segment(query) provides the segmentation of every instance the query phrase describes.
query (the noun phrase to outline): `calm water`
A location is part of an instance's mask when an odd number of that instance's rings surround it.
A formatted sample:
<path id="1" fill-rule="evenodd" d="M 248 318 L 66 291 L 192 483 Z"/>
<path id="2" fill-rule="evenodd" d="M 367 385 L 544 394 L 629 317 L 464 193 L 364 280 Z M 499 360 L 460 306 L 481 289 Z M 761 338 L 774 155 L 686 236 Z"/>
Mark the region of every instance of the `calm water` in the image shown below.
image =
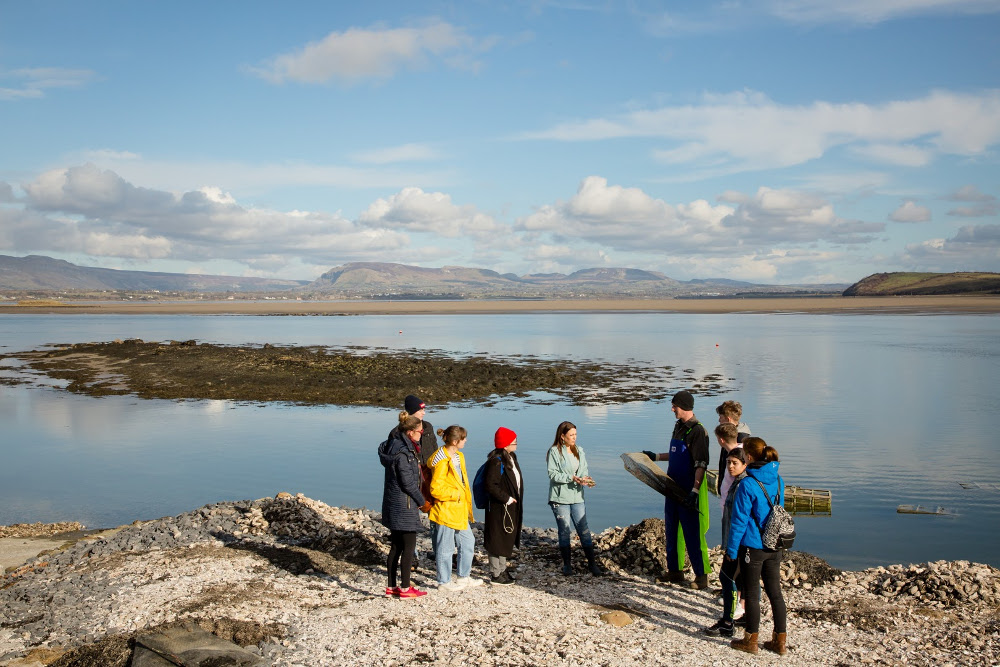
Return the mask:
<path id="1" fill-rule="evenodd" d="M 798 546 L 845 568 L 940 559 L 969 559 L 1000 566 L 995 532 L 1000 523 L 1000 455 L 995 424 L 1000 407 L 1000 316 L 601 314 L 312 317 L 172 316 L 0 316 L 0 344 L 6 352 L 45 344 L 136 337 L 147 340 L 196 339 L 203 342 L 373 346 L 655 363 L 733 378 L 726 395 L 696 400 L 695 413 L 710 427 L 716 423 L 715 406 L 727 397 L 741 401 L 749 426 L 781 452 L 783 477 L 791 484 L 833 490 L 833 516 L 797 518 Z M 130 397 L 93 398 L 70 395 L 59 388 L 0 387 L 0 523 L 78 520 L 93 528 L 182 513 L 210 502 L 267 496 L 280 491 L 300 492 L 334 505 L 380 507 L 382 470 L 373 451 L 395 422 L 395 410 L 241 404 L 224 401 L 145 401 Z M 484 457 L 500 424 L 517 430 L 526 486 L 526 517 L 528 525 L 555 526 L 547 504 L 544 456 L 558 421 L 574 421 L 598 485 L 586 494 L 591 528 L 625 525 L 662 513 L 662 498 L 623 471 L 620 452 L 665 448 L 673 422 L 667 402 L 645 402 L 587 408 L 561 403 L 542 407 L 512 400 L 491 408 L 430 406 L 427 417 L 437 428 L 457 422 L 471 431 L 466 453 L 471 469 Z M 948 508 L 953 516 L 898 515 L 895 508 L 902 503 Z M 718 508 L 714 501 L 710 544 L 719 543 Z M 959 482 L 979 482 L 992 488 L 963 489 Z"/>

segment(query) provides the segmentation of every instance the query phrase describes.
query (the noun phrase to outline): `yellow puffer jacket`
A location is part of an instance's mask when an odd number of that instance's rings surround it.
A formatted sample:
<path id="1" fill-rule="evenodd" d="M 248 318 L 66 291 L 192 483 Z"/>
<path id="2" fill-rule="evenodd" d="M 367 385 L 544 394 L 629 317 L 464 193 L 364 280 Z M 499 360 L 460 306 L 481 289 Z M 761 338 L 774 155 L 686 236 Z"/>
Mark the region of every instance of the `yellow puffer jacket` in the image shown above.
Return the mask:
<path id="1" fill-rule="evenodd" d="M 432 471 L 432 477 L 430 485 L 430 492 L 434 502 L 429 514 L 429 521 L 457 530 L 463 530 L 469 527 L 469 522 L 474 521 L 472 496 L 464 456 L 459 450 L 458 455 L 464 483 L 458 478 L 446 447 L 441 447 L 434 453 L 429 461 Z"/>

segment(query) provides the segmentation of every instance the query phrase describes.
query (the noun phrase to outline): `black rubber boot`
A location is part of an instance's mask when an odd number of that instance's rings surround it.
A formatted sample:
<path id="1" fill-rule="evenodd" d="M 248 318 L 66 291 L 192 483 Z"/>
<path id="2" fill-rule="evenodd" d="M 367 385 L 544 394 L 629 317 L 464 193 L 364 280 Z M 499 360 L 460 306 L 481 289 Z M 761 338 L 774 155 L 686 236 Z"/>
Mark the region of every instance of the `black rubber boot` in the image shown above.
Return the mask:
<path id="1" fill-rule="evenodd" d="M 571 564 L 571 548 L 567 546 L 568 547 L 560 547 L 560 553 L 562 557 L 563 564 L 562 569 L 562 574 L 568 576 L 573 574 L 573 570 Z"/>
<path id="2" fill-rule="evenodd" d="M 591 574 L 595 576 L 603 576 L 605 572 L 597 563 L 596 559 L 595 548 L 592 546 L 585 546 L 583 547 L 588 563 L 588 568 Z"/>

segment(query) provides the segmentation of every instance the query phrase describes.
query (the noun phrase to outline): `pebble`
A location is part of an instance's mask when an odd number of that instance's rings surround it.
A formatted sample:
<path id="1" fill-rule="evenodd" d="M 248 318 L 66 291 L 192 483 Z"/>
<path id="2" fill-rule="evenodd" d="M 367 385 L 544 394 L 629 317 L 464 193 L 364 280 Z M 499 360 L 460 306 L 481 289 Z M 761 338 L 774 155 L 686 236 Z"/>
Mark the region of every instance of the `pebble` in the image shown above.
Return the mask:
<path id="1" fill-rule="evenodd" d="M 269 630 L 250 646 L 275 666 L 334 664 L 408 664 L 414 661 L 498 665 L 571 664 L 624 665 L 684 662 L 694 665 L 748 664 L 723 640 L 704 637 L 699 631 L 719 617 L 721 603 L 713 590 L 697 591 L 655 582 L 665 567 L 662 519 L 647 519 L 635 525 L 608 529 L 594 538 L 607 577 L 589 576 L 579 549 L 573 561 L 575 575 L 562 577 L 555 530 L 527 528 L 512 563 L 519 576 L 515 586 L 483 586 L 452 594 L 438 594 L 426 569 L 414 576 L 416 585 L 433 591 L 419 600 L 388 599 L 383 595 L 388 533 L 373 510 L 330 506 L 302 495 L 281 494 L 275 498 L 217 503 L 177 516 L 135 523 L 98 538 L 85 538 L 63 551 L 43 557 L 0 579 L 0 665 L 12 664 L 35 649 L 68 650 L 115 634 L 130 633 L 181 620 L 219 621 L 229 619 Z M 880 567 L 858 572 L 840 572 L 811 555 L 790 551 L 781 565 L 783 588 L 789 611 L 789 650 L 781 664 L 995 664 L 1000 662 L 1000 630 L 995 611 L 1000 601 L 1000 577 L 995 567 L 963 561 Z M 486 559 L 479 546 L 472 575 L 482 577 Z M 771 619 L 765 599 L 760 636 L 769 636 Z M 617 628 L 601 618 L 609 613 L 629 624 Z M 430 546 L 426 532 L 418 538 L 418 550 L 427 554 Z M 476 525 L 477 544 L 482 545 L 481 525 Z M 717 565 L 722 553 L 716 548 L 711 555 Z"/>

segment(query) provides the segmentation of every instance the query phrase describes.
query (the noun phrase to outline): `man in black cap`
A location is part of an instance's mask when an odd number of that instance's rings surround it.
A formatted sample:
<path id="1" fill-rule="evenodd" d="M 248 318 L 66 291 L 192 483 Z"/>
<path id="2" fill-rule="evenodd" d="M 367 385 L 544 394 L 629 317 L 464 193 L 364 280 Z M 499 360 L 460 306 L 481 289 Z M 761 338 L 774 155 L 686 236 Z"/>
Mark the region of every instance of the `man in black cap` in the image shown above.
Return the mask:
<path id="1" fill-rule="evenodd" d="M 437 436 L 431 423 L 423 420 L 425 413 L 425 403 L 415 395 L 408 395 L 404 400 L 404 411 L 410 415 L 420 418 L 422 422 L 422 432 L 418 448 L 418 453 L 421 462 L 422 492 L 426 491 L 425 498 L 429 499 L 429 483 L 431 472 L 429 461 L 438 448 Z M 434 542 L 435 524 L 430 522 L 430 536 L 432 546 Z M 413 563 L 413 571 L 418 568 L 418 553 L 415 552 Z M 388 440 L 392 440 L 399 428 L 398 425 L 389 433 Z M 431 563 L 433 568 L 434 557 L 432 553 Z M 424 512 L 429 508 L 428 504 L 427 509 L 421 508 Z"/>
<path id="2" fill-rule="evenodd" d="M 673 396 L 671 408 L 677 418 L 667 453 L 643 452 L 653 461 L 668 460 L 667 474 L 679 485 L 690 490 L 687 500 L 681 501 L 669 496 L 665 497 L 665 534 L 669 583 L 684 583 L 682 550 L 686 542 L 688 555 L 696 576 L 690 587 L 697 589 L 707 588 L 710 565 L 705 535 L 708 530 L 708 503 L 705 476 L 709 460 L 709 439 L 704 427 L 693 414 L 694 397 L 688 390 L 681 390 Z"/>

